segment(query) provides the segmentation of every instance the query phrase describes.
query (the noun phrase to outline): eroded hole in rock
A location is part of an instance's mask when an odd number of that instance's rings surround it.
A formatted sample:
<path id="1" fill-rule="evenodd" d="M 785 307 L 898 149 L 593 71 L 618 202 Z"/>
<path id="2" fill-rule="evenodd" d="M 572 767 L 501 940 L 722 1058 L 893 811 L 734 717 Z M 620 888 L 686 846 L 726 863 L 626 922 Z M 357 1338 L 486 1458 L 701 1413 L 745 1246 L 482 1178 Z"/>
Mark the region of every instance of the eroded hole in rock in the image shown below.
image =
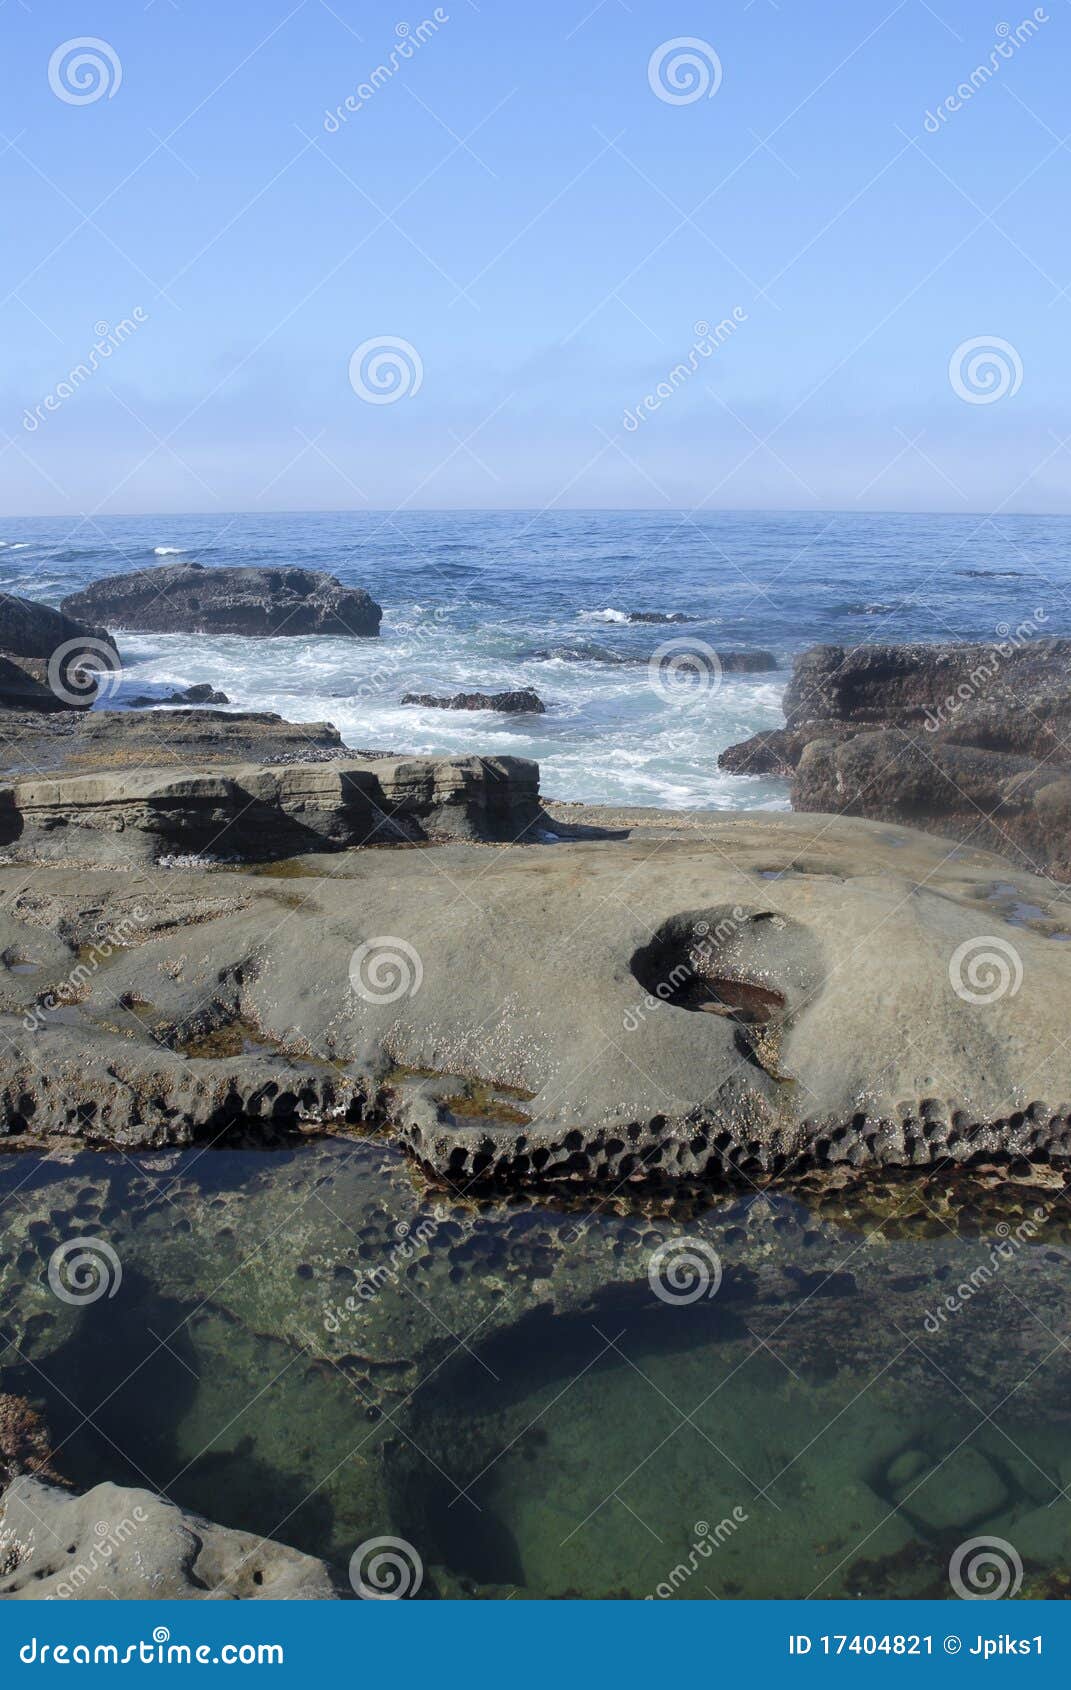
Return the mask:
<path id="1" fill-rule="evenodd" d="M 767 929 L 776 935 L 787 927 L 786 919 L 770 911 L 743 911 L 738 908 L 730 910 L 709 910 L 673 917 L 658 930 L 651 942 L 634 953 L 630 965 L 633 975 L 652 997 L 676 1007 L 720 1015 L 744 1024 L 759 1025 L 782 1019 L 787 1007 L 787 998 L 774 979 L 776 961 L 771 967 L 760 954 L 773 950 L 766 936 Z"/>

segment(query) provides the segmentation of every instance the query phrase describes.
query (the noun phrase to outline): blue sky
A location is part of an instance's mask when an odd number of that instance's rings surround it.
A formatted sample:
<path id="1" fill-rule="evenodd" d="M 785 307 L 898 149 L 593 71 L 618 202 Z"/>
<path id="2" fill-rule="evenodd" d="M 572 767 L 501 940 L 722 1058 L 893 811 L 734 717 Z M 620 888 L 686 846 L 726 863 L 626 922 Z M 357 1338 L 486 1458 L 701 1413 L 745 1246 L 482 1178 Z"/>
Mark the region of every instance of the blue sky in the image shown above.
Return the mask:
<path id="1" fill-rule="evenodd" d="M 1068 0 L 1001 13 L 970 0 L 730 1 L 718 7 L 637 0 L 450 1 L 438 11 L 329 0 L 151 0 L 151 4 L 9 2 L 2 14 L 7 75 L 1 159 L 10 255 L 5 271 L 0 493 L 7 514 L 535 506 L 1070 511 L 1071 283 L 1066 96 L 1071 20 Z M 410 393 L 372 404 L 350 384 L 354 348 L 384 338 L 404 342 Z M 698 72 L 716 91 L 676 104 L 655 93 L 648 67 L 683 36 L 703 43 Z M 76 103 L 58 47 L 84 36 L 106 43 L 101 97 Z M 991 389 L 949 379 L 959 347 L 998 338 Z M 90 375 L 63 386 L 107 325 L 135 325 Z M 979 64 L 997 66 L 955 110 L 937 110 Z M 707 357 L 696 324 L 734 323 Z M 380 65 L 388 70 L 356 112 L 343 107 Z M 657 408 L 643 401 L 684 366 Z"/>

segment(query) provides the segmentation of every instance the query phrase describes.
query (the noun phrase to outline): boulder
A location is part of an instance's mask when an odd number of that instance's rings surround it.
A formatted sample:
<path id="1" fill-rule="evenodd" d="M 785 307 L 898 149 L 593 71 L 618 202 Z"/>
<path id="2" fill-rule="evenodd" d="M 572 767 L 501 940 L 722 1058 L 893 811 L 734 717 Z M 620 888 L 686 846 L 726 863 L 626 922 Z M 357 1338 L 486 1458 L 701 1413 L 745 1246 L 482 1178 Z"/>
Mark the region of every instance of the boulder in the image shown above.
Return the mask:
<path id="1" fill-rule="evenodd" d="M 719 651 L 718 658 L 724 673 L 739 673 L 766 672 L 775 670 L 781 665 L 778 657 L 771 652 L 765 650 Z"/>
<path id="2" fill-rule="evenodd" d="M 86 639 L 97 642 L 118 656 L 113 640 L 103 627 L 92 625 L 90 619 L 80 619 L 76 613 L 66 613 L 45 604 L 0 592 L 0 650 L 11 656 L 48 660 L 59 646 L 70 641 Z"/>
<path id="3" fill-rule="evenodd" d="M 547 707 L 532 689 L 520 689 L 491 694 L 477 692 L 443 696 L 407 693 L 403 697 L 401 703 L 426 707 L 456 710 L 486 710 L 512 714 L 527 713 L 544 713 Z"/>
<path id="4" fill-rule="evenodd" d="M 86 709 L 94 703 L 99 689 L 91 671 L 118 670 L 121 662 L 112 637 L 104 630 L 44 604 L 0 592 L 0 711 L 52 713 Z"/>
<path id="5" fill-rule="evenodd" d="M 1007 718 L 1021 716 L 1025 701 L 1045 702 L 1047 719 L 1060 712 L 1071 720 L 1071 639 L 1036 638 L 1030 641 L 1003 640 L 992 645 L 962 644 L 865 645 L 850 649 L 837 646 L 815 646 L 799 656 L 783 702 L 789 728 L 833 721 L 922 729 L 931 734 L 945 733 L 960 743 L 973 743 L 972 725 L 977 717 L 988 718 L 990 731 L 1020 733 L 1023 725 Z M 1033 749 L 1028 740 L 991 746 L 995 749 Z"/>
<path id="6" fill-rule="evenodd" d="M 326 1563 L 276 1542 L 220 1526 L 183 1510 L 152 1491 L 103 1483 L 80 1495 L 33 1477 L 17 1477 L 0 1497 L 1 1598 L 10 1599 L 153 1600 L 337 1600 L 339 1592 Z"/>
<path id="7" fill-rule="evenodd" d="M 732 773 L 770 774 L 791 778 L 794 808 L 908 822 L 998 851 L 1021 864 L 1065 879 L 1071 877 L 1071 849 L 1066 838 L 1071 778 L 1071 639 L 1031 637 L 1024 622 L 1013 636 L 990 645 L 818 646 L 800 654 L 784 698 L 787 726 L 725 749 L 718 765 Z"/>
<path id="8" fill-rule="evenodd" d="M 104 578 L 63 600 L 63 608 L 69 615 L 100 620 L 110 626 L 137 632 L 198 632 L 256 636 L 351 635 L 378 636 L 382 609 L 363 589 L 346 587 L 330 574 L 297 567 L 206 567 L 197 563 L 177 563 Z"/>
<path id="9" fill-rule="evenodd" d="M 47 665 L 37 660 L 13 657 L 0 653 L 0 710 L 7 712 L 29 712 L 47 714 L 62 712 L 69 713 L 74 707 L 47 684 Z M 11 722 L 4 721 L 5 732 L 11 732 Z M 86 703 L 93 702 L 91 694 Z"/>

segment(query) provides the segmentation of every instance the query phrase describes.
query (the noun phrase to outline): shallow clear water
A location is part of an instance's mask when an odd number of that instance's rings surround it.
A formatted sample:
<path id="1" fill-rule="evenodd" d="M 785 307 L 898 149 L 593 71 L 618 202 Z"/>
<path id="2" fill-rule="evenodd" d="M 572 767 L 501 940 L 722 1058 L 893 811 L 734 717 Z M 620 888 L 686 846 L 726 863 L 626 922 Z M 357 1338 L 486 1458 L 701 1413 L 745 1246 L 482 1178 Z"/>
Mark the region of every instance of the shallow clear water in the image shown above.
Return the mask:
<path id="1" fill-rule="evenodd" d="M 386 610 L 380 641 L 129 636 L 119 642 L 130 672 L 109 707 L 132 695 L 206 681 L 224 689 L 237 707 L 274 710 L 296 721 L 331 720 L 349 745 L 429 752 L 497 751 L 537 757 L 548 795 L 586 801 L 722 809 L 787 806 L 780 783 L 725 775 L 715 765 L 724 746 L 781 722 L 780 701 L 793 654 L 814 642 L 994 639 L 1042 609 L 1045 633 L 1071 630 L 1071 521 L 1064 518 L 976 518 L 858 514 L 577 512 L 447 513 L 108 518 L 67 524 L 41 519 L 9 520 L 0 537 L 0 588 L 56 601 L 99 576 L 185 558 L 216 564 L 298 564 L 327 570 L 370 591 Z M 720 650 L 759 648 L 774 652 L 782 669 L 756 675 L 725 675 L 720 686 L 666 694 L 647 683 L 645 663 L 669 639 L 696 640 Z M 533 686 L 550 706 L 541 718 L 459 714 L 400 706 L 402 693 L 497 689 Z M 622 621 L 633 610 L 684 613 L 696 620 L 667 628 Z"/>
<path id="2" fill-rule="evenodd" d="M 642 1205 L 574 1198 L 464 1202 L 418 1184 L 402 1159 L 375 1141 L 331 1141 L 279 1152 L 195 1151 L 138 1157 L 88 1153 L 0 1158 L 0 1388 L 30 1396 L 51 1423 L 58 1467 L 81 1487 L 106 1479 L 159 1488 L 192 1511 L 294 1544 L 345 1570 L 353 1550 L 378 1533 L 402 1536 L 423 1560 L 426 1596 L 951 1596 L 948 1565 L 958 1546 L 979 1535 L 999 1539 L 1025 1594 L 1061 1590 L 1071 1570 L 1071 1351 L 1068 1347 L 1068 1211 L 1062 1188 L 1038 1172 L 937 1176 L 788 1195 L 651 1195 Z M 658 1244 L 684 1237 L 720 1258 L 721 1284 L 686 1303 L 655 1295 L 649 1267 Z M 94 1299 L 73 1306 L 49 1287 L 48 1268 L 60 1243 L 80 1235 L 115 1252 Z"/>

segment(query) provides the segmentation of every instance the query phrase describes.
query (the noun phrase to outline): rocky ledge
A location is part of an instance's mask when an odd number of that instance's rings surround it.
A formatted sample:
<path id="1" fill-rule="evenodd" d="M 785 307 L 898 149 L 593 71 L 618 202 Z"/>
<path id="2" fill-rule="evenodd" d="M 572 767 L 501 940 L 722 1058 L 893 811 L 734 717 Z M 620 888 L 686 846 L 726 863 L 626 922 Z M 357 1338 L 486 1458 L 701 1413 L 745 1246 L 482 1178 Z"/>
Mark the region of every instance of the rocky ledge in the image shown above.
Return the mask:
<path id="1" fill-rule="evenodd" d="M 864 821 L 834 818 L 617 816 L 571 809 L 555 830 L 587 836 L 506 850 L 453 842 L 431 850 L 361 850 L 283 864 L 277 872 L 175 867 L 160 873 L 0 867 L 0 1033 L 6 1042 L 0 1129 L 25 1144 L 60 1136 L 127 1145 L 184 1144 L 244 1124 L 259 1132 L 305 1125 L 387 1133 L 439 1178 L 463 1182 L 630 1181 L 648 1177 L 783 1177 L 806 1167 L 965 1163 L 983 1154 L 1062 1159 L 1071 1153 L 1071 1066 L 1065 1049 L 1071 903 L 990 856 Z"/>
<path id="2" fill-rule="evenodd" d="M 0 790 L 0 849 L 18 861 L 130 866 L 182 856 L 258 862 L 362 845 L 448 838 L 513 842 L 541 824 L 537 764 L 519 758 L 363 758 L 353 756 L 312 763 L 214 765 L 210 768 L 132 769 L 18 779 Z"/>
<path id="3" fill-rule="evenodd" d="M 104 578 L 63 600 L 62 610 L 69 615 L 133 632 L 227 633 L 252 636 L 353 635 L 365 637 L 379 635 L 382 608 L 362 589 L 345 587 L 331 574 L 297 567 L 206 567 L 194 562 L 160 566 Z"/>
<path id="4" fill-rule="evenodd" d="M 1071 872 L 1071 640 L 1030 638 L 1023 630 L 995 645 L 819 646 L 800 655 L 785 697 L 786 727 L 726 749 L 718 764 L 733 773 L 782 775 L 791 780 L 794 809 L 901 821 L 1002 853 L 1019 864 L 1066 882 Z"/>
<path id="5" fill-rule="evenodd" d="M 0 785 L 23 775 L 68 771 L 194 769 L 221 763 L 309 760 L 354 755 L 343 744 L 338 730 L 329 722 L 292 723 L 273 713 L 186 708 L 145 716 L 125 711 L 99 709 L 53 715 L 14 713 L 0 717 Z"/>

